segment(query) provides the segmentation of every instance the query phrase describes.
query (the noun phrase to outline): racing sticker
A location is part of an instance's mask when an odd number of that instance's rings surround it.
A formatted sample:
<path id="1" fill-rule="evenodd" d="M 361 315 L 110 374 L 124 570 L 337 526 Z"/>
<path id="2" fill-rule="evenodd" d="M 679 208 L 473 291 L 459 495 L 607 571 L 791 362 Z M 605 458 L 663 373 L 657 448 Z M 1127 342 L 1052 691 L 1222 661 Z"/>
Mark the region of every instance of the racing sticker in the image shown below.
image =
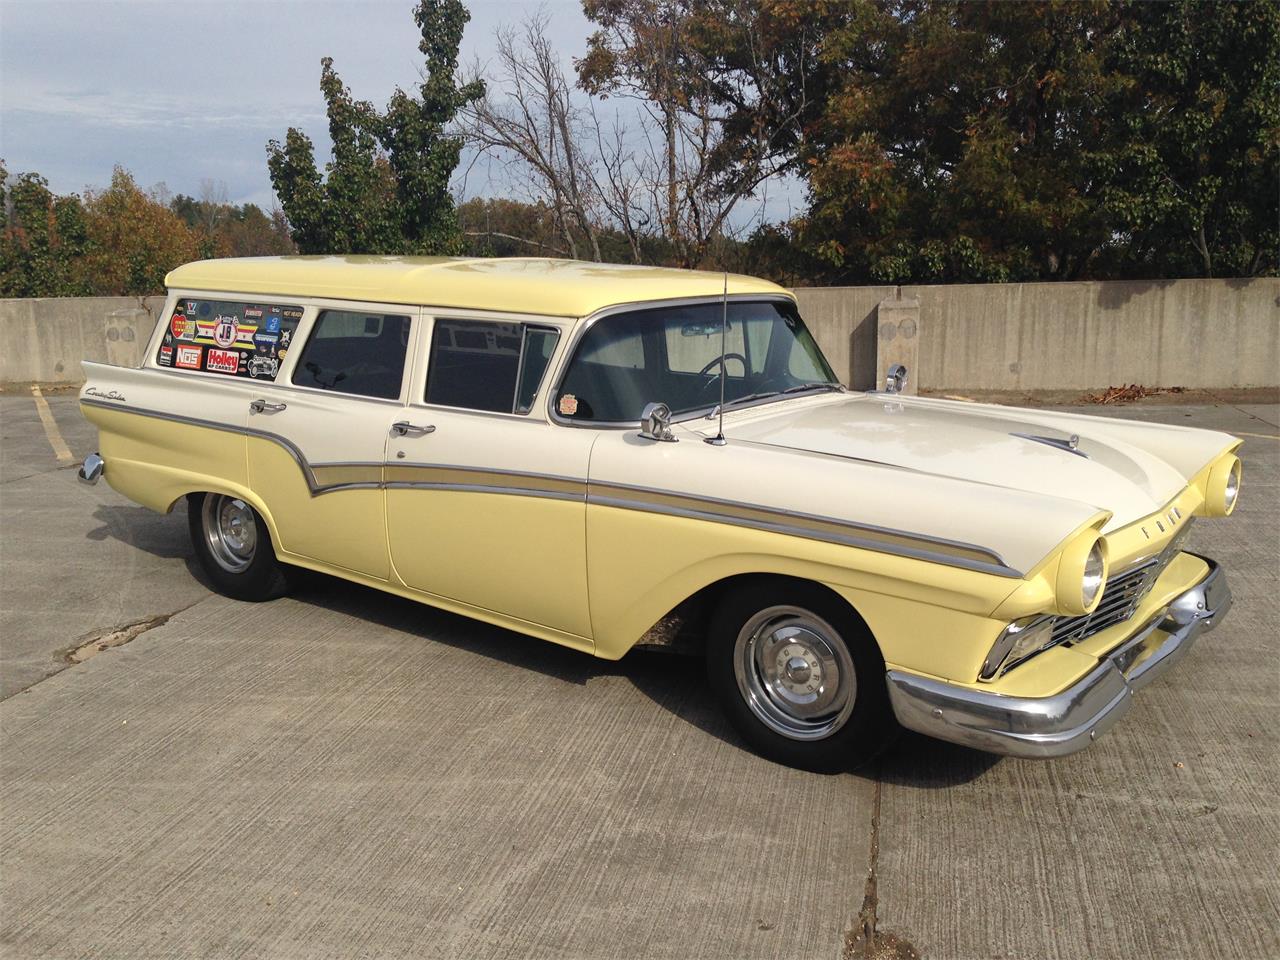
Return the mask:
<path id="1" fill-rule="evenodd" d="M 165 366 L 173 366 L 173 346 L 161 346 L 158 358 L 158 364 Z"/>
<path id="2" fill-rule="evenodd" d="M 246 306 L 243 311 L 243 315 L 247 318 L 261 318 L 263 315 L 263 311 L 260 307 L 250 306 Z"/>
<path id="3" fill-rule="evenodd" d="M 207 353 L 206 366 L 207 371 L 234 375 L 239 372 L 241 355 L 238 351 L 218 349 L 209 349 Z"/>
<path id="4" fill-rule="evenodd" d="M 213 338 L 218 347 L 227 348 L 233 345 L 236 341 L 238 329 L 236 318 L 227 316 L 220 316 L 215 319 L 213 330 Z"/>
<path id="5" fill-rule="evenodd" d="M 249 359 L 247 366 L 248 375 L 252 378 L 261 378 L 274 380 L 279 370 L 279 360 L 275 357 L 255 356 Z"/>
<path id="6" fill-rule="evenodd" d="M 252 348 L 254 335 L 258 329 L 256 324 L 238 322 L 234 315 L 220 315 L 213 319 L 203 319 L 196 321 L 195 341 L 228 349 L 234 347 Z"/>
<path id="7" fill-rule="evenodd" d="M 175 340 L 194 340 L 196 335 L 196 322 L 181 312 L 182 308 L 180 304 L 171 317 L 168 334 Z"/>
<path id="8" fill-rule="evenodd" d="M 176 348 L 175 363 L 177 367 L 189 369 L 200 369 L 203 348 L 198 346 L 179 346 Z"/>

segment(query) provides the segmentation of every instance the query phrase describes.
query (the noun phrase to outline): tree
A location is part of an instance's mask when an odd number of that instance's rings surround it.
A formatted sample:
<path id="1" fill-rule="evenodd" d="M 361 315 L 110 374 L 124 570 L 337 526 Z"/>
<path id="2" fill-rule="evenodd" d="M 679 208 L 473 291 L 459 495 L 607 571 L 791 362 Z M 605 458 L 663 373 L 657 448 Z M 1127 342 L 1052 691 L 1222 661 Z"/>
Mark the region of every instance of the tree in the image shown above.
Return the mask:
<path id="1" fill-rule="evenodd" d="M 425 57 L 425 74 L 415 97 L 397 88 L 383 113 L 367 102 L 355 100 L 334 71 L 331 58 L 322 59 L 321 88 L 326 104 L 333 155 L 323 174 L 317 169 L 312 142 L 300 130 L 289 128 L 283 144 L 273 139 L 268 145 L 268 164 L 273 184 L 292 229 L 293 239 L 301 252 L 424 254 L 457 252 L 461 242 L 448 181 L 458 162 L 462 141 L 446 132 L 459 108 L 484 95 L 483 83 L 456 84 L 458 46 L 469 15 L 459 0 L 420 0 L 413 14 L 422 38 L 418 47 Z"/>
<path id="2" fill-rule="evenodd" d="M 1273 0 L 1218 5 L 1181 1 L 1133 7 L 1132 25 L 1114 45 L 1109 66 L 1133 80 L 1116 102 L 1122 141 L 1106 174 L 1105 204 L 1127 239 L 1120 269 L 1135 274 L 1248 276 L 1277 270 L 1280 259 L 1277 201 L 1280 177 L 1280 6 Z"/>
<path id="3" fill-rule="evenodd" d="M 775 0 L 584 0 L 584 12 L 599 28 L 590 38 L 586 55 L 577 64 L 580 86 L 592 95 L 630 97 L 641 103 L 645 139 L 637 162 L 639 174 L 627 188 L 628 202 L 635 204 L 635 185 L 647 186 L 655 219 L 683 266 L 701 266 L 725 232 L 741 202 L 754 196 L 761 183 L 797 165 L 796 144 L 802 139 L 805 119 L 813 110 L 811 73 L 820 34 L 837 3 Z"/>
<path id="4" fill-rule="evenodd" d="M 76 266 L 76 275 L 87 291 L 97 295 L 147 295 L 163 292 L 165 275 L 175 267 L 200 258 L 197 235 L 167 206 L 142 191 L 128 172 L 116 165 L 109 189 L 100 192 L 86 191 L 84 202 L 87 245 Z"/>
<path id="5" fill-rule="evenodd" d="M 539 203 L 545 203 L 553 212 L 564 250 L 574 259 L 579 259 L 579 237 L 583 240 L 593 261 L 601 261 L 597 210 L 600 192 L 581 108 L 576 105 L 554 49 L 546 34 L 547 14 L 539 11 L 528 18 L 519 30 L 505 26 L 496 32 L 498 79 L 504 99 L 496 100 L 489 92 L 462 110 L 462 130 L 466 139 L 483 152 L 509 157 L 528 172 L 530 188 Z"/>
<path id="6" fill-rule="evenodd" d="M 821 106 L 781 148 L 795 152 L 810 188 L 810 209 L 791 229 L 825 279 L 840 282 L 936 282 L 1179 276 L 1223 271 L 1240 275 L 1276 269 L 1278 79 L 1280 18 L 1275 0 L 1233 5 L 1112 2 L 961 3 L 950 0 L 878 0 L 836 6 L 818 28 L 818 56 L 777 60 L 797 89 L 806 83 Z M 790 6 L 785 0 L 760 0 L 756 18 L 772 17 L 776 48 L 801 26 L 775 13 Z M 748 128 L 762 118 L 758 107 L 742 108 L 718 88 L 716 96 L 728 109 L 723 128 Z"/>
<path id="7" fill-rule="evenodd" d="M 85 210 L 77 196 L 58 197 L 51 193 L 46 179 L 35 173 L 20 174 L 10 183 L 7 170 L 0 160 L 0 297 L 41 297 L 86 295 L 92 292 L 78 270 L 78 264 L 89 244 Z"/>

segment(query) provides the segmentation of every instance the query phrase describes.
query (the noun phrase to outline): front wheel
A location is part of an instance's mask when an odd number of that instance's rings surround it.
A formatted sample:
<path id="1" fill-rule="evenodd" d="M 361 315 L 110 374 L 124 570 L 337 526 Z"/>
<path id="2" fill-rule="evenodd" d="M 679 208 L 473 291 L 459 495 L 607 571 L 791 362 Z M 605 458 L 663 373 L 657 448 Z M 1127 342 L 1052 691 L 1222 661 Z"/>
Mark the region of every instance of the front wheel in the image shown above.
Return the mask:
<path id="1" fill-rule="evenodd" d="M 195 552 L 201 567 L 220 593 L 239 600 L 264 601 L 284 595 L 288 585 L 283 568 L 276 558 L 267 526 L 255 509 L 241 498 L 215 493 L 191 494 L 188 499 L 189 529 Z"/>
<path id="2" fill-rule="evenodd" d="M 888 704 L 884 664 L 869 632 L 848 607 L 816 585 L 801 582 L 779 581 L 767 584 L 750 582 L 731 589 L 716 609 L 707 646 L 707 666 L 710 683 L 737 731 L 763 756 L 789 766 L 824 772 L 852 768 L 870 761 L 890 743 L 896 731 Z"/>

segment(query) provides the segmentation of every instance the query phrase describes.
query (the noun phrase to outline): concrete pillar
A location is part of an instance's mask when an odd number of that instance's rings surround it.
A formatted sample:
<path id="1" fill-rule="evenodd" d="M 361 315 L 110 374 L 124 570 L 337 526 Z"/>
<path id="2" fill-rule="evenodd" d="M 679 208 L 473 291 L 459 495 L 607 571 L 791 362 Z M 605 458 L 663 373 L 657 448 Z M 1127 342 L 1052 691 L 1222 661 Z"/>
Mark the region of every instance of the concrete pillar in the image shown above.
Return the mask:
<path id="1" fill-rule="evenodd" d="M 916 299 L 886 299 L 878 303 L 876 329 L 876 387 L 882 390 L 888 369 L 895 364 L 902 364 L 908 368 L 908 378 L 902 393 L 914 395 L 918 392 L 920 368 L 919 361 L 920 329 L 920 301 Z"/>
<path id="2" fill-rule="evenodd" d="M 104 320 L 107 363 L 119 366 L 134 367 L 140 365 L 141 353 L 153 326 L 152 320 L 145 306 L 140 304 L 135 307 L 125 307 L 109 311 Z"/>

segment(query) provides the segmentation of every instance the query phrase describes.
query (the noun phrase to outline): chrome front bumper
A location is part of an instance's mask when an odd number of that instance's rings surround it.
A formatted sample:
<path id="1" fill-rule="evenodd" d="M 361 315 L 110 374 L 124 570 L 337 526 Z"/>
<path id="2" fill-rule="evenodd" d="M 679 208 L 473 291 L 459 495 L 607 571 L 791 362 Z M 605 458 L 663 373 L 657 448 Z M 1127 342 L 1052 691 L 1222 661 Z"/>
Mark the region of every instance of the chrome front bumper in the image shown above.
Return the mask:
<path id="1" fill-rule="evenodd" d="M 1130 707 L 1133 693 L 1161 675 L 1190 649 L 1198 635 L 1215 627 L 1228 612 L 1233 599 L 1224 574 L 1214 561 L 1201 557 L 1210 567 L 1202 581 L 1174 599 L 1163 614 L 1142 627 L 1135 635 L 1099 662 L 1098 666 L 1072 686 L 1050 698 L 1022 698 L 990 693 L 897 671 L 888 671 L 887 680 L 893 711 L 901 725 L 929 736 L 996 753 L 1025 758 L 1049 758 L 1080 751 L 1119 720 Z"/>

